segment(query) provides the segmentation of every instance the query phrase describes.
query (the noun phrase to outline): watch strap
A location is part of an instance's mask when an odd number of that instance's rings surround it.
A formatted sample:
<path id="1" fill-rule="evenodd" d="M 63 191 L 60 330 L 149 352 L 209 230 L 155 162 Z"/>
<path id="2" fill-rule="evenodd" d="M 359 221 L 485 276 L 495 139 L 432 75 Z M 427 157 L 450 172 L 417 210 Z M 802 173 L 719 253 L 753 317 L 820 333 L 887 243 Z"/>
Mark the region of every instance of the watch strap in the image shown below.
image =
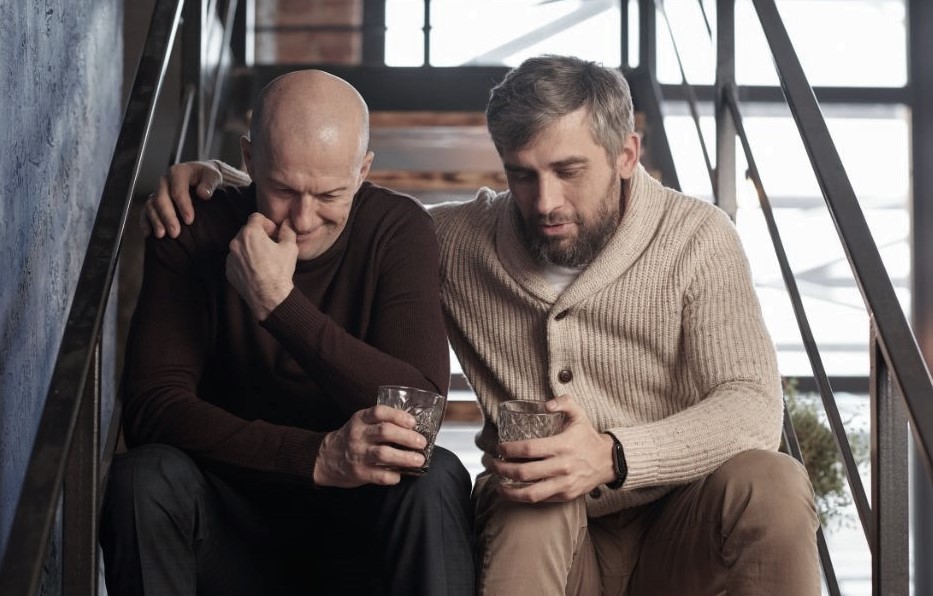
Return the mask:
<path id="1" fill-rule="evenodd" d="M 623 446 L 617 437 L 611 433 L 607 433 L 613 439 L 613 448 L 612 452 L 613 458 L 613 464 L 617 479 L 605 485 L 611 489 L 618 489 L 622 487 L 627 477 L 628 471 L 627 464 L 625 458 Z"/>

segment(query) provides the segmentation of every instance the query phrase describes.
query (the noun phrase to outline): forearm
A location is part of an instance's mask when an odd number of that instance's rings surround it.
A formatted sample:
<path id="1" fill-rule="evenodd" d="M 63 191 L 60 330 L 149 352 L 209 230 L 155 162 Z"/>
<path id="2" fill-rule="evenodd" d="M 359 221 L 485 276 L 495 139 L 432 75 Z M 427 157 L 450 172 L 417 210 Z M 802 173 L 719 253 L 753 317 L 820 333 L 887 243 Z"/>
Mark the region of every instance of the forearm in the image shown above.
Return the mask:
<path id="1" fill-rule="evenodd" d="M 628 473 L 623 489 L 636 489 L 657 486 L 684 484 L 708 474 L 739 453 L 753 449 L 775 450 L 779 440 L 782 416 L 779 382 L 775 380 L 770 386 L 756 381 L 735 381 L 718 388 L 699 403 L 674 415 L 652 423 L 606 429 L 618 438 L 624 447 Z"/>
<path id="2" fill-rule="evenodd" d="M 126 408 L 123 418 L 127 441 L 130 446 L 148 443 L 159 443 L 175 446 L 203 463 L 223 469 L 225 473 L 272 482 L 311 484 L 313 467 L 324 434 L 291 427 L 278 426 L 259 420 L 245 420 L 204 401 L 188 390 L 170 386 L 154 375 L 147 379 L 154 387 L 138 391 L 132 389 L 126 393 Z"/>
<path id="3" fill-rule="evenodd" d="M 411 334 L 420 329 L 420 337 L 392 337 L 398 334 L 384 334 L 385 340 L 369 340 L 373 343 L 354 337 L 311 303 L 299 290 L 295 289 L 270 315 L 263 324 L 316 383 L 328 394 L 338 399 L 340 407 L 348 413 L 374 405 L 378 385 L 394 384 L 417 387 L 446 394 L 449 380 L 448 350 L 443 329 L 438 324 L 411 328 Z M 381 316 L 387 319 L 395 317 L 394 313 L 386 312 Z"/>

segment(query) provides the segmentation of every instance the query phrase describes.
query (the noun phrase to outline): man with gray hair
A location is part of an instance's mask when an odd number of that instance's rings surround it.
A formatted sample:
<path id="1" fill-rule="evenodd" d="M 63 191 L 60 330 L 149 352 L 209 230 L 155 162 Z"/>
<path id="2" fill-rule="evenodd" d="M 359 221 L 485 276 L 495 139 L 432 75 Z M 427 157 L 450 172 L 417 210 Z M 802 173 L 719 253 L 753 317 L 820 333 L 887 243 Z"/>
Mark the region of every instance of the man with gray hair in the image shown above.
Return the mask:
<path id="1" fill-rule="evenodd" d="M 479 593 L 485 595 L 566 594 L 646 595 L 765 594 L 807 596 L 821 593 L 815 534 L 818 523 L 810 484 L 803 466 L 777 451 L 782 419 L 781 389 L 774 348 L 766 329 L 741 243 L 732 222 L 717 207 L 662 186 L 640 165 L 640 139 L 633 129 L 632 102 L 627 83 L 618 71 L 572 57 L 544 56 L 526 60 L 492 90 L 486 112 L 488 127 L 507 174 L 509 191 L 482 189 L 472 201 L 432 208 L 441 249 L 441 293 L 450 339 L 482 407 L 485 423 L 477 438 L 486 471 L 477 478 L 473 495 L 477 527 Z M 565 414 L 563 431 L 551 437 L 502 443 L 497 440 L 498 405 L 509 399 L 546 401 L 548 410 Z M 171 199 L 164 193 L 151 213 L 173 212 Z"/>

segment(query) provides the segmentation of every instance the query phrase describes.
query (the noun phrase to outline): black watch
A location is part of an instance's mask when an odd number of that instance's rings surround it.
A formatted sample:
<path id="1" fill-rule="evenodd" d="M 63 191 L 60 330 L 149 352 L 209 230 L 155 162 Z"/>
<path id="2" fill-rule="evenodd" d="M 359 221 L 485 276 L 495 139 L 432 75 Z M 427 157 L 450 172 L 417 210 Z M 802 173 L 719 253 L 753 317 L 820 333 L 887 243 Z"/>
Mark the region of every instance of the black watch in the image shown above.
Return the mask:
<path id="1" fill-rule="evenodd" d="M 605 484 L 609 489 L 618 489 L 622 487 L 628 475 L 628 468 L 626 462 L 622 443 L 612 433 L 607 433 L 613 439 L 613 465 L 616 476 L 615 481 Z"/>

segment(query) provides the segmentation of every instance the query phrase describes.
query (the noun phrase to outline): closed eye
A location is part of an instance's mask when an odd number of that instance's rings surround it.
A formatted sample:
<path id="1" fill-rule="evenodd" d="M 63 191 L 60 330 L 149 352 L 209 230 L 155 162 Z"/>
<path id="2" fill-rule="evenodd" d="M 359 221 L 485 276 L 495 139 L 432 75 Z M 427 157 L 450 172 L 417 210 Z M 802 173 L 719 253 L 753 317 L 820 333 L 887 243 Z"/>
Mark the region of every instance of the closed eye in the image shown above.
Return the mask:
<path id="1" fill-rule="evenodd" d="M 517 181 L 525 181 L 533 179 L 536 175 L 532 172 L 527 170 L 520 170 L 516 169 L 514 170 L 507 170 L 507 176 L 511 179 Z"/>

